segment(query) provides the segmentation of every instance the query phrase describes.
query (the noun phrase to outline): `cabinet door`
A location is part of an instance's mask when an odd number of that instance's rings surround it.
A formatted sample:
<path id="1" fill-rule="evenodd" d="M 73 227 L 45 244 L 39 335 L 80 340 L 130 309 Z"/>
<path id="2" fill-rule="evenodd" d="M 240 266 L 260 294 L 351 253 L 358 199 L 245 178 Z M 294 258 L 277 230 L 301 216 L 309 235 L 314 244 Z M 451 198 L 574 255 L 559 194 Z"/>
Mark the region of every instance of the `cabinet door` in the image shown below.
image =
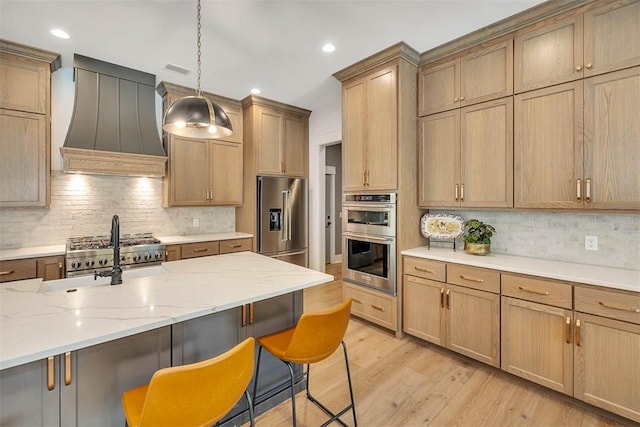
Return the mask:
<path id="1" fill-rule="evenodd" d="M 365 188 L 365 166 L 364 161 L 365 145 L 366 85 L 363 79 L 344 86 L 343 92 L 343 136 L 342 151 L 344 168 L 343 173 L 343 189 L 346 191 L 361 190 Z"/>
<path id="2" fill-rule="evenodd" d="M 166 246 L 165 255 L 165 261 L 171 261 L 180 260 L 182 259 L 181 252 L 181 245 L 168 245 Z"/>
<path id="3" fill-rule="evenodd" d="M 366 190 L 397 190 L 397 124 L 398 120 L 397 109 L 397 100 L 396 67 L 382 69 L 368 77 L 367 85 L 365 164 L 367 172 L 366 183 Z"/>
<path id="4" fill-rule="evenodd" d="M 572 320 L 574 314 L 569 310 L 502 296 L 502 370 L 566 394 L 571 395 L 573 391 L 573 359 Z"/>
<path id="5" fill-rule="evenodd" d="M 208 204 L 207 195 L 209 188 L 209 171 L 207 146 L 209 141 L 170 136 L 170 154 L 169 158 L 170 170 L 169 176 L 165 179 L 169 179 L 169 206 L 195 206 Z"/>
<path id="6" fill-rule="evenodd" d="M 0 183 L 0 207 L 45 207 L 48 202 L 47 187 L 49 171 L 48 153 L 49 147 L 47 136 L 47 119 L 45 115 L 0 109 Z"/>
<path id="7" fill-rule="evenodd" d="M 68 378 L 68 385 L 61 385 L 61 403 L 60 424 L 67 426 L 111 426 L 126 425 L 121 403 L 121 395 L 125 391 L 149 382 L 152 376 L 158 369 L 170 366 L 171 360 L 171 335 L 170 326 L 165 327 L 123 338 L 75 351 L 69 357 L 69 371 L 65 355 L 61 363 L 64 378 Z"/>
<path id="8" fill-rule="evenodd" d="M 513 39 L 508 39 L 480 51 L 468 54 L 461 58 L 460 103 L 461 107 L 481 102 L 508 96 L 513 94 Z"/>
<path id="9" fill-rule="evenodd" d="M 585 79 L 584 86 L 584 130 L 585 156 L 584 162 L 585 196 L 585 207 L 593 209 L 640 209 L 640 169 L 637 164 L 640 157 L 640 145 L 639 141 L 640 129 L 640 66 L 629 69 Z"/>
<path id="10" fill-rule="evenodd" d="M 37 258 L 37 276 L 42 278 L 44 280 L 53 280 L 60 279 L 64 278 L 65 271 L 64 264 L 65 261 L 64 256 L 53 256 L 51 257 Z"/>
<path id="11" fill-rule="evenodd" d="M 49 92 L 50 64 L 31 60 L 4 53 L 0 53 L 0 90 L 0 107 L 19 111 L 46 114 L 47 110 L 47 104 L 49 97 Z"/>
<path id="12" fill-rule="evenodd" d="M 513 207 L 513 99 L 509 97 L 464 108 L 461 112 L 460 159 L 460 199 L 462 207 Z"/>
<path id="13" fill-rule="evenodd" d="M 308 152 L 307 143 L 308 139 L 305 134 L 307 133 L 305 121 L 303 118 L 287 114 L 284 118 L 284 142 L 283 153 L 284 171 L 287 176 L 305 177 Z"/>
<path id="14" fill-rule="evenodd" d="M 418 110 L 419 116 L 440 112 L 456 108 L 460 105 L 459 101 L 460 93 L 459 85 L 460 77 L 460 63 L 459 58 L 445 63 L 424 67 L 420 71 L 418 77 Z"/>
<path id="15" fill-rule="evenodd" d="M 229 136 L 220 138 L 220 140 L 242 144 L 243 142 L 243 112 L 241 108 L 233 107 L 227 105 L 219 104 L 223 109 L 229 118 L 232 126 L 233 134 Z"/>
<path id="16" fill-rule="evenodd" d="M 37 278 L 37 263 L 35 259 L 31 258 L 32 259 L 23 259 L 0 261 L 0 282 L 5 282 L 17 280 Z"/>
<path id="17" fill-rule="evenodd" d="M 258 145 L 259 149 L 258 160 L 258 173 L 281 175 L 284 171 L 284 167 L 282 159 L 282 146 L 283 134 L 282 125 L 283 117 L 281 113 L 261 107 L 257 107 L 258 133 Z"/>
<path id="18" fill-rule="evenodd" d="M 575 373 L 575 397 L 593 405 L 634 420 L 640 423 L 640 388 L 637 383 L 640 376 L 640 325 L 628 323 L 576 312 Z"/>
<path id="19" fill-rule="evenodd" d="M 223 143 L 211 142 L 209 146 L 210 170 L 210 176 L 211 180 L 210 189 L 211 205 L 241 205 L 243 200 L 243 154 L 242 145 L 233 143 L 229 144 Z"/>
<path id="20" fill-rule="evenodd" d="M 444 310 L 444 300 L 445 284 L 443 283 L 408 275 L 403 275 L 403 329 L 406 333 L 417 337 L 441 346 L 445 346 L 444 333 L 445 335 Z"/>
<path id="21" fill-rule="evenodd" d="M 446 347 L 456 352 L 496 367 L 500 367 L 500 296 L 492 293 L 470 289 L 454 285 L 447 285 L 445 298 L 446 316 Z"/>
<path id="22" fill-rule="evenodd" d="M 574 82 L 522 94 L 515 96 L 514 133 L 514 204 L 516 208 L 582 208 L 583 144 L 583 131 L 581 126 L 583 117 L 583 93 L 582 82 Z"/>
<path id="23" fill-rule="evenodd" d="M 424 207 L 447 207 L 458 206 L 459 192 L 460 146 L 459 142 L 460 136 L 460 110 L 454 110 L 419 118 L 419 152 L 418 175 L 419 206 Z"/>
<path id="24" fill-rule="evenodd" d="M 624 1 L 622 2 L 604 2 L 603 6 L 587 11 L 584 16 L 584 48 L 585 66 L 584 73 L 585 77 L 612 71 L 633 66 L 640 65 L 640 6 L 640 2 L 634 1 Z"/>
<path id="25" fill-rule="evenodd" d="M 575 15 L 566 19 L 551 22 L 538 24 L 517 34 L 514 40 L 514 89 L 517 93 L 583 78 L 583 15 Z"/>
<path id="26" fill-rule="evenodd" d="M 48 365 L 48 360 L 39 360 L 0 371 L 0 426 L 28 426 L 32 427 L 45 426 L 59 426 L 60 414 L 60 389 L 63 387 L 59 373 L 59 355 L 51 359 L 51 366 Z"/>

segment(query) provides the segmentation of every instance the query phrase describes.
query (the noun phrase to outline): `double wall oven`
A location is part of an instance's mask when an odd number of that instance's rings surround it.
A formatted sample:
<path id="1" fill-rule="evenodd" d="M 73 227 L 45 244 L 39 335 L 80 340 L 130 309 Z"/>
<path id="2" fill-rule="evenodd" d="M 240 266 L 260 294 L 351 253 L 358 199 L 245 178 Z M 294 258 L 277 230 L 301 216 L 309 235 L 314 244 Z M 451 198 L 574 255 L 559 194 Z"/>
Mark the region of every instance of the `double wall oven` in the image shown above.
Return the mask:
<path id="1" fill-rule="evenodd" d="M 343 252 L 344 256 L 343 269 L 343 279 L 347 281 L 396 296 L 396 193 L 372 194 L 364 194 L 344 193 L 343 198 Z"/>

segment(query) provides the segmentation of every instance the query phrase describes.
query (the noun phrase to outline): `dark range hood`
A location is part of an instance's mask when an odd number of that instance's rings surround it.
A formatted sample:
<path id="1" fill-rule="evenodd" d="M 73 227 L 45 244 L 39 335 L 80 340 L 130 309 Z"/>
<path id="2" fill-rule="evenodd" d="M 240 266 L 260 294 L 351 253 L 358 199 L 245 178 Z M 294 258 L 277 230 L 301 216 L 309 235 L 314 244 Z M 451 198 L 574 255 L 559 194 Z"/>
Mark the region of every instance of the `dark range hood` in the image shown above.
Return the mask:
<path id="1" fill-rule="evenodd" d="M 63 157 L 65 172 L 144 176 L 164 176 L 166 157 L 158 132 L 155 105 L 155 75 L 108 63 L 76 54 L 74 58 L 75 104 L 70 126 L 63 146 L 60 150 Z"/>

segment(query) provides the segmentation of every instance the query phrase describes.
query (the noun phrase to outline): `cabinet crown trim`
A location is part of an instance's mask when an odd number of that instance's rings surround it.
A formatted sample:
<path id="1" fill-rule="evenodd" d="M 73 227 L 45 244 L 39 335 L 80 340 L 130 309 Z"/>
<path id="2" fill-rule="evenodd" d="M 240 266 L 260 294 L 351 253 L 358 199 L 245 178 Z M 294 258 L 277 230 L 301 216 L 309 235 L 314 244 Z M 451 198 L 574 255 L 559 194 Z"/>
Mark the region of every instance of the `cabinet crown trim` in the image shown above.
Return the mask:
<path id="1" fill-rule="evenodd" d="M 404 42 L 401 41 L 350 66 L 334 73 L 333 76 L 340 81 L 343 82 L 362 73 L 375 68 L 389 61 L 401 58 L 413 65 L 417 67 L 420 56 L 419 52 Z"/>
<path id="2" fill-rule="evenodd" d="M 266 98 L 253 95 L 249 95 L 242 100 L 242 105 L 245 109 L 253 105 L 276 109 L 295 114 L 302 115 L 308 117 L 313 111 L 306 109 L 277 101 Z"/>
<path id="3" fill-rule="evenodd" d="M 193 96 L 195 93 L 195 89 L 188 87 L 164 81 L 161 81 L 156 88 L 157 93 L 162 97 L 165 97 L 167 93 L 177 94 L 183 96 Z M 203 91 L 202 94 L 215 102 L 226 106 L 241 107 L 242 103 L 238 100 Z"/>
<path id="4" fill-rule="evenodd" d="M 14 42 L 3 39 L 0 39 L 0 52 L 13 54 L 22 57 L 39 61 L 45 62 L 50 64 L 50 71 L 53 72 L 60 68 L 61 68 L 61 55 L 57 53 L 37 48 Z"/>

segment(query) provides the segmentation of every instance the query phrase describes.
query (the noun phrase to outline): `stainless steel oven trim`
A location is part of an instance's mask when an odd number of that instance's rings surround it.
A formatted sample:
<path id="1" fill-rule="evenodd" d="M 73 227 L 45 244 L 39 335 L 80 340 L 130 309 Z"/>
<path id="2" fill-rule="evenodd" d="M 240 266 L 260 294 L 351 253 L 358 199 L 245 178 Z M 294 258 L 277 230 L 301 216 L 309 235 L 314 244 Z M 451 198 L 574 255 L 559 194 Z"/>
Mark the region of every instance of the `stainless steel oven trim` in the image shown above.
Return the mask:
<path id="1" fill-rule="evenodd" d="M 348 269 L 348 259 L 343 262 L 343 279 L 353 283 L 395 296 L 397 292 L 396 279 L 396 242 L 394 237 L 364 234 L 347 232 L 343 232 L 343 255 L 348 258 L 348 250 L 347 241 L 349 239 L 362 241 L 366 242 L 387 244 L 389 255 L 388 279 L 354 270 Z"/>
<path id="2" fill-rule="evenodd" d="M 373 203 L 369 204 L 357 203 L 349 203 L 347 204 L 343 204 L 343 230 L 346 232 L 352 232 L 370 235 L 380 235 L 394 237 L 396 236 L 396 206 L 392 204 L 377 204 Z M 354 210 L 380 212 L 389 212 L 389 225 L 385 226 L 382 226 L 370 224 L 364 224 L 348 223 L 348 212 L 350 209 Z"/>

